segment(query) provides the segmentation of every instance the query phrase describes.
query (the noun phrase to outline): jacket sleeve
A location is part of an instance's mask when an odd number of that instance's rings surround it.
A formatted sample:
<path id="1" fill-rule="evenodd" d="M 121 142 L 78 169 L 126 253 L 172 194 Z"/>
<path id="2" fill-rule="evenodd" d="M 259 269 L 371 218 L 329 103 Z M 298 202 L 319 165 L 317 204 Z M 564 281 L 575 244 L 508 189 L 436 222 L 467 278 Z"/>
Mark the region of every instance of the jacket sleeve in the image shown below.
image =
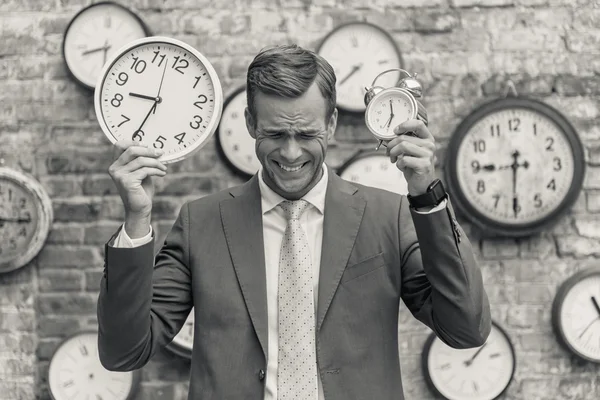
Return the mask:
<path id="1" fill-rule="evenodd" d="M 99 331 L 98 343 L 100 361 L 106 369 L 114 371 L 129 371 L 143 367 L 156 352 L 168 344 L 182 327 L 192 307 L 191 278 L 188 255 L 189 247 L 189 212 L 187 202 L 182 208 L 180 213 L 158 254 L 154 258 L 154 237 L 150 242 L 134 248 L 118 248 L 111 245 L 118 231 L 105 246 L 105 269 L 101 284 L 97 308 Z"/>
<path id="2" fill-rule="evenodd" d="M 481 272 L 476 261 L 468 238 L 456 220 L 452 206 L 449 200 L 446 207 L 439 211 L 426 214 L 418 213 L 410 208 L 407 198 L 403 196 L 400 204 L 399 221 L 401 260 L 401 293 L 403 301 L 414 316 L 433 330 L 442 341 L 453 348 L 469 348 L 484 345 L 491 329 L 490 305 L 483 284 Z"/>

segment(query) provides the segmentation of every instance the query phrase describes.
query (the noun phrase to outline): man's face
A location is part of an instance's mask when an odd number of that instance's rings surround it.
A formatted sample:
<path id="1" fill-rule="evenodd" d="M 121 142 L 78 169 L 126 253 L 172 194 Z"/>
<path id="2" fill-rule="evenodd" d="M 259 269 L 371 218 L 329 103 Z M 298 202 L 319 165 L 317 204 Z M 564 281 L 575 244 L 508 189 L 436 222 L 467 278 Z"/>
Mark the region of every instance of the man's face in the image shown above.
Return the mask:
<path id="1" fill-rule="evenodd" d="M 337 108 L 329 120 L 325 122 L 326 102 L 315 82 L 300 98 L 288 98 L 270 95 L 258 92 L 255 98 L 256 121 L 253 121 L 247 108 L 245 114 L 247 127 L 252 137 L 256 139 L 255 148 L 257 156 L 264 169 L 263 179 L 271 189 L 286 199 L 293 200 L 299 199 L 311 189 L 320 180 L 328 142 L 334 136 L 337 120 Z"/>

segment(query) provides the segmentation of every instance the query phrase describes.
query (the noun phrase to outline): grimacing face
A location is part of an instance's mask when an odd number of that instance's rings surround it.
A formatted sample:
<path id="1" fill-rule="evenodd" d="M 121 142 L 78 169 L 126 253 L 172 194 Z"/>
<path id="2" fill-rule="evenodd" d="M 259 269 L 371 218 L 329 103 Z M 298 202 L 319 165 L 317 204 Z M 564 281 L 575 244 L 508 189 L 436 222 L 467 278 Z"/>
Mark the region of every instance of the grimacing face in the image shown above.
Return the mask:
<path id="1" fill-rule="evenodd" d="M 255 97 L 256 122 L 246 108 L 245 112 L 246 124 L 251 136 L 255 139 L 255 150 L 263 169 L 263 179 L 272 190 L 288 200 L 297 200 L 306 194 L 320 180 L 328 142 L 333 136 L 337 122 L 337 109 L 335 109 L 329 121 L 325 121 L 326 102 L 317 85 L 314 81 L 307 91 L 298 98 L 289 98 L 265 94 L 259 91 Z"/>

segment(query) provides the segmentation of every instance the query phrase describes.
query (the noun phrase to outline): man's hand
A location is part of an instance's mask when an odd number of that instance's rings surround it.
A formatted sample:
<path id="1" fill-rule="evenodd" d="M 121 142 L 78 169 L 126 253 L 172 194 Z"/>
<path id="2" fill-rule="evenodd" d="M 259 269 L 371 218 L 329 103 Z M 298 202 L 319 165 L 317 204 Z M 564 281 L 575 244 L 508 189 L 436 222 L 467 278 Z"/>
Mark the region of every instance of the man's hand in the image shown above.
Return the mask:
<path id="1" fill-rule="evenodd" d="M 422 121 L 416 119 L 412 119 L 402 123 L 394 128 L 394 133 L 399 136 L 391 140 L 387 145 L 387 154 L 392 162 L 402 171 L 407 182 L 409 194 L 416 196 L 425 193 L 429 185 L 435 178 L 434 169 L 435 147 L 435 139 L 427 127 Z M 415 136 L 406 133 L 412 132 Z"/>

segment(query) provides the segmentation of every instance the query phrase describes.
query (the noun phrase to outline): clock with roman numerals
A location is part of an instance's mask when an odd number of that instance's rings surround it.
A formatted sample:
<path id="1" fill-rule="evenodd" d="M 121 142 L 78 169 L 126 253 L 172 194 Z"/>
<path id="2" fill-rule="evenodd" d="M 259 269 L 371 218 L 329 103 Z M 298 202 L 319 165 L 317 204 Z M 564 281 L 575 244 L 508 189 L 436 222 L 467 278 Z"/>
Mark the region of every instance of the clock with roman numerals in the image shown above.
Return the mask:
<path id="1" fill-rule="evenodd" d="M 431 333 L 424 346 L 422 354 L 422 366 L 424 375 L 429 388 L 437 395 L 446 400 L 490 400 L 497 399 L 506 391 L 512 380 L 516 367 L 516 360 L 514 348 L 507 334 L 500 326 L 493 322 L 491 331 L 486 343 L 477 348 L 463 349 L 455 349 L 442 342 L 435 334 Z"/>
<path id="2" fill-rule="evenodd" d="M 222 88 L 215 69 L 205 56 L 191 46 L 178 40 L 166 37 L 153 36 L 133 41 L 121 48 L 105 65 L 97 83 L 94 98 L 96 115 L 103 132 L 112 143 L 122 140 L 136 141 L 147 146 L 163 150 L 164 154 L 158 159 L 164 163 L 176 162 L 188 157 L 205 145 L 215 132 L 221 116 L 223 105 Z"/>
<path id="3" fill-rule="evenodd" d="M 98 333 L 94 331 L 80 331 L 65 339 L 57 348 L 51 358 L 48 371 L 48 382 L 50 394 L 53 400 L 89 399 L 100 400 L 132 400 L 137 390 L 141 376 L 140 370 L 125 372 L 115 372 L 106 370 L 101 364 L 98 354 Z"/>
<path id="4" fill-rule="evenodd" d="M 583 146 L 577 133 L 568 120 L 556 109 L 538 100 L 510 96 L 494 100 L 479 107 L 464 119 L 451 137 L 447 152 L 446 179 L 453 202 L 459 212 L 481 229 L 482 234 L 487 235 L 515 237 L 533 234 L 547 228 L 558 221 L 575 202 L 581 190 L 585 172 L 585 160 Z"/>

